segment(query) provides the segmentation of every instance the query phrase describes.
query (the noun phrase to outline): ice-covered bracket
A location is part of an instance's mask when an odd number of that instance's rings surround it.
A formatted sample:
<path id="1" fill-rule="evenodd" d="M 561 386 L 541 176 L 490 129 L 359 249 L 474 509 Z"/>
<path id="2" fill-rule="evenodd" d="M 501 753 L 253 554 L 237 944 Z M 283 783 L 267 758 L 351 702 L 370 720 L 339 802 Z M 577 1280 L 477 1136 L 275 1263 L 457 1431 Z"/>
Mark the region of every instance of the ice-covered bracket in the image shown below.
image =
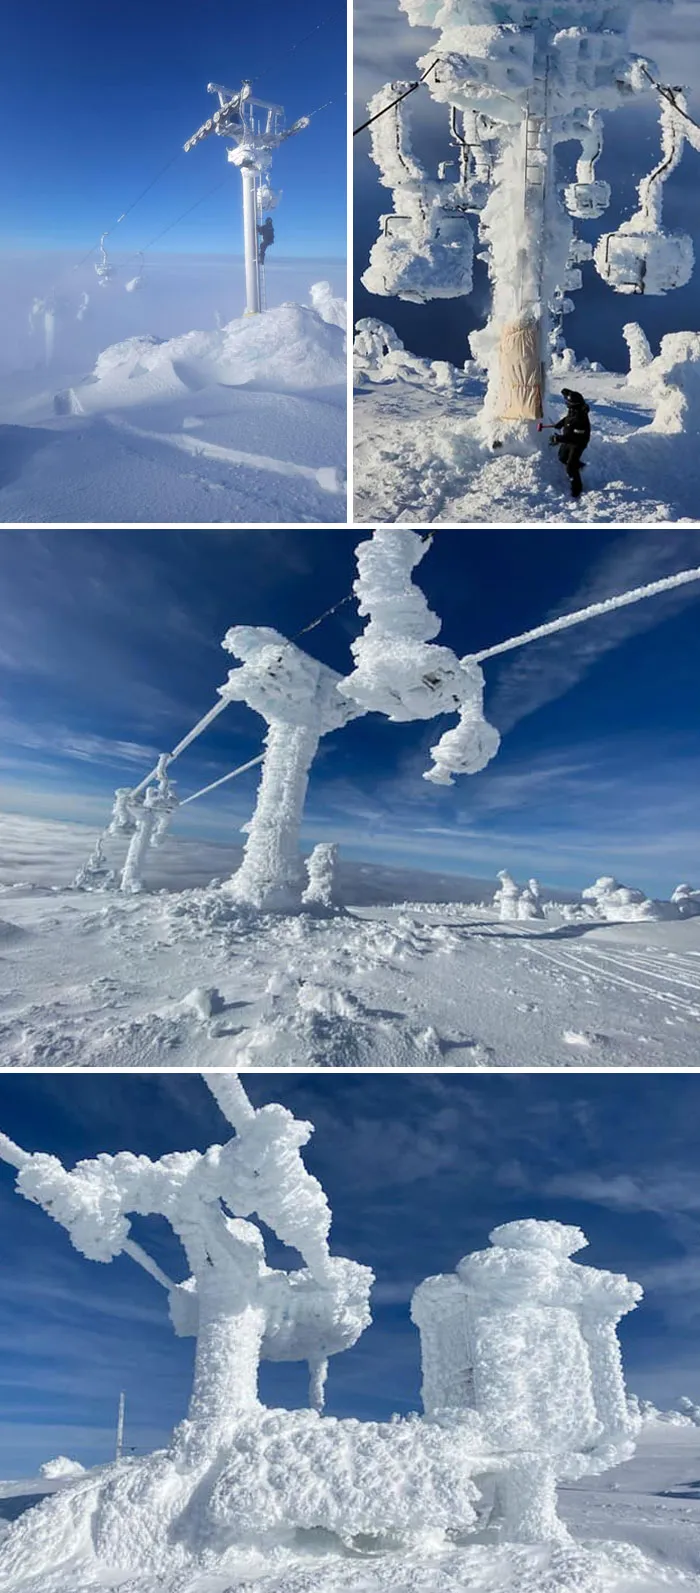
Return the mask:
<path id="1" fill-rule="evenodd" d="M 432 643 L 442 625 L 411 578 L 412 572 L 427 551 L 428 543 L 412 530 L 396 528 L 375 530 L 370 539 L 357 547 L 358 577 L 355 586 L 361 616 L 368 616 L 368 625 L 352 647 L 356 668 L 338 684 L 338 692 L 358 706 L 359 710 L 381 712 L 393 721 L 414 721 L 457 712 L 460 721 L 431 748 L 433 765 L 423 777 L 437 784 L 452 784 L 454 774 L 479 772 L 494 757 L 500 744 L 499 732 L 483 717 L 484 676 L 480 666 L 471 658 L 458 659 L 450 649 Z"/>
<path id="2" fill-rule="evenodd" d="M 409 122 L 419 97 L 407 97 L 416 84 L 388 83 L 370 101 L 371 157 L 380 170 L 380 182 L 393 190 L 394 215 L 380 217 L 380 233 L 362 281 L 371 293 L 425 300 L 472 292 L 473 215 L 492 286 L 487 327 L 470 335 L 471 354 L 488 368 L 483 437 L 501 444 L 536 444 L 533 424 L 544 416 L 546 376 L 556 344 L 556 323 L 571 304 L 565 294 L 583 284 L 576 264 L 593 251 L 574 236 L 572 220 L 597 220 L 611 201 L 610 185 L 596 175 L 603 144 L 602 113 L 617 109 L 636 94 L 657 92 L 662 101 L 662 159 L 640 186 L 640 214 L 601 240 L 595 255 L 596 269 L 617 292 L 664 293 L 688 280 L 693 262 L 691 239 L 661 228 L 662 183 L 681 155 L 684 140 L 700 146 L 700 131 L 685 118 L 683 96 L 659 83 L 656 69 L 630 49 L 635 0 L 398 0 L 411 25 L 435 30 L 435 40 L 416 65 L 430 97 L 448 111 L 450 156 L 429 176 L 411 146 Z M 582 147 L 574 181 L 561 185 L 556 147 L 573 140 Z"/>
<path id="3" fill-rule="evenodd" d="M 240 1566 L 241 1551 L 303 1557 L 299 1532 L 324 1530 L 355 1550 L 432 1542 L 447 1534 L 478 1537 L 479 1566 L 505 1544 L 565 1544 L 554 1498 L 555 1480 L 603 1470 L 629 1456 L 640 1420 L 627 1406 L 615 1325 L 642 1293 L 625 1278 L 571 1263 L 568 1258 L 586 1242 L 580 1231 L 554 1222 L 522 1221 L 494 1230 L 491 1249 L 465 1257 L 454 1275 L 429 1278 L 413 1294 L 412 1315 L 421 1332 L 424 1414 L 382 1423 L 335 1419 L 319 1413 L 326 1358 L 353 1346 L 369 1323 L 370 1269 L 329 1251 L 330 1210 L 323 1190 L 301 1159 L 313 1127 L 276 1103 L 254 1109 L 235 1073 L 203 1075 L 235 1134 L 223 1144 L 153 1160 L 126 1152 L 83 1160 L 70 1172 L 52 1155 L 28 1153 L 0 1134 L 0 1157 L 17 1169 L 17 1190 L 66 1229 L 73 1244 L 87 1258 L 101 1263 L 129 1254 L 167 1291 L 175 1331 L 195 1334 L 197 1343 L 190 1409 L 164 1449 L 85 1472 L 12 1525 L 0 1545 L 0 1591 L 38 1590 L 42 1574 L 64 1571 L 69 1587 L 120 1586 L 125 1574 L 189 1588 L 185 1573 L 204 1567 L 215 1579 Z M 311 1368 L 311 1409 L 267 1409 L 256 1386 L 259 1361 L 307 1359 Z M 133 1214 L 164 1216 L 182 1243 L 191 1276 L 176 1285 L 129 1235 Z M 300 1253 L 304 1266 L 288 1271 L 267 1267 L 260 1223 Z M 496 1483 L 496 1507 L 488 1522 L 478 1483 Z"/>

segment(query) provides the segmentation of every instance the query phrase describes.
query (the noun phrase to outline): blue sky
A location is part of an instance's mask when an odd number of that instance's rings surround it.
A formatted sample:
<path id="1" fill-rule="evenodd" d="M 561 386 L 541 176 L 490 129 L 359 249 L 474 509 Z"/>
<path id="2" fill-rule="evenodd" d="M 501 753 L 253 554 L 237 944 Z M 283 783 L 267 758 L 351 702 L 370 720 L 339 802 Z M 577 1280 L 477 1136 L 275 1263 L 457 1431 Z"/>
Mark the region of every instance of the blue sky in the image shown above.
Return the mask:
<path id="1" fill-rule="evenodd" d="M 486 710 L 503 734 L 502 751 L 485 772 L 439 789 L 421 779 L 429 746 L 450 721 L 400 726 L 370 715 L 325 740 L 312 773 L 303 842 L 339 839 L 344 857 L 487 877 L 504 865 L 553 885 L 582 887 L 604 872 L 664 896 L 682 879 L 697 880 L 699 858 L 697 697 L 700 662 L 697 585 L 577 628 L 486 665 Z M 37 823 L 61 818 L 103 828 L 115 786 L 138 783 L 159 751 L 171 748 L 212 704 L 231 662 L 219 642 L 233 623 L 264 624 L 291 635 L 352 589 L 355 531 L 67 531 L 22 529 L 0 533 L 0 811 L 24 814 Z M 439 530 L 418 571 L 420 583 L 444 624 L 440 639 L 459 653 L 478 650 L 587 603 L 700 563 L 700 530 L 659 527 L 646 530 Z M 232 705 L 174 768 L 182 797 L 260 752 L 263 722 L 243 705 Z M 258 775 L 255 771 L 181 812 L 174 834 L 206 841 L 240 842 L 239 827 L 252 812 Z M 354 602 L 309 635 L 306 645 L 316 657 L 345 673 L 351 663 L 349 644 L 360 629 Z"/>
<path id="2" fill-rule="evenodd" d="M 483 1247 L 493 1225 L 527 1215 L 580 1224 L 591 1242 L 582 1259 L 632 1277 L 646 1286 L 645 1302 L 621 1327 L 629 1386 L 664 1407 L 684 1393 L 700 1399 L 697 1341 L 700 1318 L 700 1203 L 697 1174 L 700 1080 L 692 1074 L 546 1075 L 248 1075 L 245 1084 L 256 1106 L 275 1098 L 317 1126 L 305 1160 L 327 1190 L 334 1215 L 332 1246 L 375 1270 L 374 1324 L 354 1350 L 334 1359 L 329 1378 L 329 1411 L 382 1419 L 419 1406 L 418 1337 L 407 1316 L 412 1289 L 425 1275 L 454 1268 L 462 1254 Z M 119 1390 L 127 1392 L 127 1442 L 141 1451 L 163 1441 L 186 1407 L 193 1341 L 174 1339 L 161 1289 L 126 1258 L 104 1266 L 84 1260 L 44 1213 L 15 1195 L 12 1169 L 0 1164 L 0 1246 L 3 1286 L 0 1302 L 0 1477 L 27 1475 L 52 1454 L 64 1453 L 88 1463 L 109 1458 Z M 51 1151 L 70 1166 L 83 1157 L 127 1148 L 153 1157 L 226 1139 L 226 1125 L 202 1081 L 193 1075 L 63 1075 L 0 1077 L 0 1127 L 26 1148 Z M 183 1276 L 178 1249 L 165 1222 L 139 1220 L 134 1232 L 171 1275 Z M 304 1368 L 265 1367 L 262 1394 L 268 1403 L 304 1403 Z"/>
<path id="3" fill-rule="evenodd" d="M 279 214 L 278 248 L 284 255 L 344 255 L 346 225 L 346 9 L 323 0 L 269 0 L 265 6 L 234 6 L 223 1 L 124 0 L 117 6 L 46 0 L 9 0 L 4 9 L 0 123 L 5 151 L 11 151 L 0 179 L 1 246 L 5 250 L 45 249 L 84 252 L 136 197 L 217 105 L 205 91 L 211 79 L 237 88 L 244 76 L 253 76 L 259 97 L 284 104 L 289 122 L 333 99 L 305 132 L 280 150 L 273 169 L 273 185 L 285 191 Z M 223 141 L 213 137 L 179 159 L 112 237 L 113 247 L 136 251 L 228 174 L 229 181 L 163 241 L 161 248 L 189 253 L 238 252 L 242 247 L 238 174 L 226 166 Z M 294 48 L 321 21 L 324 26 Z"/>
<path id="4" fill-rule="evenodd" d="M 462 363 L 468 355 L 467 334 L 486 320 L 489 290 L 485 267 L 476 262 L 474 293 L 469 299 L 438 301 L 419 306 L 368 294 L 359 281 L 378 231 L 377 217 L 391 207 L 390 192 L 377 183 L 377 170 L 369 158 L 369 133 L 355 138 L 354 189 L 355 318 L 372 315 L 393 325 L 409 349 L 420 355 Z M 621 327 L 631 319 L 639 319 L 655 347 L 666 332 L 697 327 L 700 310 L 700 272 L 683 288 L 663 297 L 630 297 L 613 293 L 587 263 L 582 291 L 572 296 L 577 310 L 566 318 L 565 336 L 577 352 L 614 370 L 627 369 L 628 358 Z M 355 126 L 364 121 L 367 100 L 387 78 L 416 78 L 415 58 L 434 46 L 434 30 L 410 28 L 396 0 L 355 0 Z M 657 163 L 659 144 L 656 101 L 651 95 L 630 108 L 605 116 L 605 149 L 597 173 L 613 185 L 613 201 L 601 222 L 580 226 L 581 235 L 595 241 L 602 231 L 613 230 L 636 209 L 636 183 Z M 664 82 L 689 85 L 691 109 L 700 118 L 700 43 L 697 30 L 696 0 L 675 0 L 671 8 L 652 0 L 634 0 L 632 47 L 656 64 Z M 681 165 L 664 189 L 664 227 L 689 233 L 700 257 L 700 226 L 696 200 L 700 171 L 700 157 L 687 147 Z M 411 100 L 415 148 L 430 170 L 450 154 L 445 134 L 446 114 L 422 88 Z M 574 144 L 559 147 L 560 181 L 570 181 L 569 168 L 581 150 Z"/>

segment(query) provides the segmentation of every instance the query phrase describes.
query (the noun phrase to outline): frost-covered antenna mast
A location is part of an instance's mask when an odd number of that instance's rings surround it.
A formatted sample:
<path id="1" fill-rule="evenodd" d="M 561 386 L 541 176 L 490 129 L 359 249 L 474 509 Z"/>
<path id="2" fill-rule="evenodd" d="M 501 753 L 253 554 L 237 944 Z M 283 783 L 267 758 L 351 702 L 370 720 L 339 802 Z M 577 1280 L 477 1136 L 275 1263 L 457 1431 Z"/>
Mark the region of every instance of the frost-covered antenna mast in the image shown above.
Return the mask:
<path id="1" fill-rule="evenodd" d="M 243 218 L 246 285 L 246 314 L 258 314 L 262 307 L 261 281 L 265 250 L 274 239 L 274 229 L 268 213 L 277 205 L 280 196 L 270 188 L 269 177 L 273 154 L 282 142 L 309 125 L 310 117 L 301 117 L 289 127 L 285 127 L 283 107 L 254 97 L 250 80 L 245 80 L 237 93 L 222 85 L 208 84 L 208 92 L 218 95 L 219 108 L 184 145 L 185 152 L 213 133 L 233 141 L 226 158 L 241 171 L 243 194 Z"/>
<path id="2" fill-rule="evenodd" d="M 493 296 L 488 326 L 471 338 L 472 349 L 489 371 L 485 413 L 491 437 L 496 423 L 500 441 L 509 427 L 541 419 L 553 316 L 561 315 L 564 289 L 581 285 L 572 278 L 572 218 L 599 218 L 610 201 L 610 187 L 595 174 L 602 147 L 602 114 L 656 82 L 648 67 L 629 53 L 628 33 L 634 7 L 630 0 L 398 0 L 411 25 L 435 27 L 437 43 L 417 64 L 432 98 L 449 108 L 450 137 L 459 157 L 451 180 L 443 164 L 436 180 L 428 177 L 411 152 L 407 124 L 408 102 L 386 110 L 405 85 L 388 85 L 371 101 L 373 154 L 385 184 L 394 190 L 396 215 L 381 218 L 381 233 L 363 280 L 370 292 L 415 299 L 458 296 L 470 291 L 472 239 L 466 214 L 477 213 L 480 239 L 486 246 Z M 555 146 L 573 138 L 583 147 L 574 181 L 559 195 L 555 169 Z M 656 259 L 663 254 L 666 284 L 646 288 L 660 293 L 677 283 L 659 228 L 646 209 L 645 220 L 661 248 L 649 246 Z M 597 267 L 615 289 L 628 292 L 617 269 L 615 243 L 609 240 L 605 256 L 596 256 Z M 667 104 L 664 114 L 678 132 L 682 112 Z M 627 238 L 625 260 L 627 275 L 633 246 Z M 638 245 L 644 226 L 631 224 Z"/>

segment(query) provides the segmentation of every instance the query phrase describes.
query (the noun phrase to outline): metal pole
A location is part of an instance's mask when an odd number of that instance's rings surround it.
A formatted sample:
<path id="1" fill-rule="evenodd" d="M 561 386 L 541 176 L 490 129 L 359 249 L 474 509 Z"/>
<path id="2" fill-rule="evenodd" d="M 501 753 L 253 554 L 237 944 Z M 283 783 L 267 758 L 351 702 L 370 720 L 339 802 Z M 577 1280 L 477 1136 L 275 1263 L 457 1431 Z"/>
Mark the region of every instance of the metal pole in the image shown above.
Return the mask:
<path id="1" fill-rule="evenodd" d="M 258 252 L 256 188 L 256 172 L 253 167 L 243 166 L 241 170 L 243 189 L 243 209 L 246 297 L 246 315 L 260 314 L 260 276 Z"/>
<path id="2" fill-rule="evenodd" d="M 125 1392 L 121 1391 L 119 1397 L 116 1439 L 115 1456 L 116 1462 L 121 1459 L 123 1451 L 124 1425 L 125 1409 Z"/>

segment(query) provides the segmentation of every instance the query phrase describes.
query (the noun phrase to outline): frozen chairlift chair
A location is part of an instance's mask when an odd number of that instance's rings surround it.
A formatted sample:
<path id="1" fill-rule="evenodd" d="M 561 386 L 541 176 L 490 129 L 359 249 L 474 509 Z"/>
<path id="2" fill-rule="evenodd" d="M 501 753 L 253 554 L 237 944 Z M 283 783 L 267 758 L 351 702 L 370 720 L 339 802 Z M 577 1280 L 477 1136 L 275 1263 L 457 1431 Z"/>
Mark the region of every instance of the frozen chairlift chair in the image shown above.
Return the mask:
<path id="1" fill-rule="evenodd" d="M 614 232 L 603 234 L 596 248 L 594 258 L 596 271 L 617 293 L 661 295 L 687 284 L 693 274 L 694 252 L 692 240 L 686 233 L 665 231 L 662 224 L 663 186 L 680 161 L 687 133 L 680 115 L 673 105 L 664 102 L 660 115 L 662 155 L 656 167 L 639 185 L 640 210 Z M 682 93 L 676 91 L 676 104 L 684 110 L 685 102 Z"/>
<path id="2" fill-rule="evenodd" d="M 274 194 L 269 185 L 268 175 L 274 153 L 281 143 L 309 125 L 310 117 L 301 117 L 289 127 L 284 126 L 284 108 L 253 96 L 251 83 L 245 79 L 240 90 L 235 93 L 222 85 L 208 84 L 208 91 L 218 96 L 219 108 L 184 145 L 185 152 L 213 133 L 233 141 L 226 158 L 240 170 L 243 190 L 243 212 L 246 285 L 246 314 L 258 314 L 263 308 L 258 228 L 263 224 L 263 211 L 277 203 L 279 196 Z"/>
<path id="3" fill-rule="evenodd" d="M 474 237 L 467 216 L 468 201 L 459 184 L 445 178 L 443 166 L 438 177 L 431 179 L 411 148 L 408 113 L 405 103 L 391 104 L 409 85 L 397 82 L 385 85 L 370 101 L 370 114 L 378 116 L 372 127 L 372 157 L 379 168 L 381 185 L 392 189 L 393 212 L 380 217 L 380 235 L 371 252 L 369 265 L 362 279 L 367 291 L 415 302 L 424 302 L 437 297 L 455 297 L 471 293 L 473 284 Z M 485 183 L 480 183 L 479 199 L 485 196 Z M 468 156 L 463 156 L 463 170 Z"/>
<path id="4" fill-rule="evenodd" d="M 110 262 L 106 250 L 104 240 L 107 235 L 105 232 L 100 239 L 100 257 L 95 266 L 95 270 L 100 287 L 107 286 L 116 273 L 115 267 Z"/>

